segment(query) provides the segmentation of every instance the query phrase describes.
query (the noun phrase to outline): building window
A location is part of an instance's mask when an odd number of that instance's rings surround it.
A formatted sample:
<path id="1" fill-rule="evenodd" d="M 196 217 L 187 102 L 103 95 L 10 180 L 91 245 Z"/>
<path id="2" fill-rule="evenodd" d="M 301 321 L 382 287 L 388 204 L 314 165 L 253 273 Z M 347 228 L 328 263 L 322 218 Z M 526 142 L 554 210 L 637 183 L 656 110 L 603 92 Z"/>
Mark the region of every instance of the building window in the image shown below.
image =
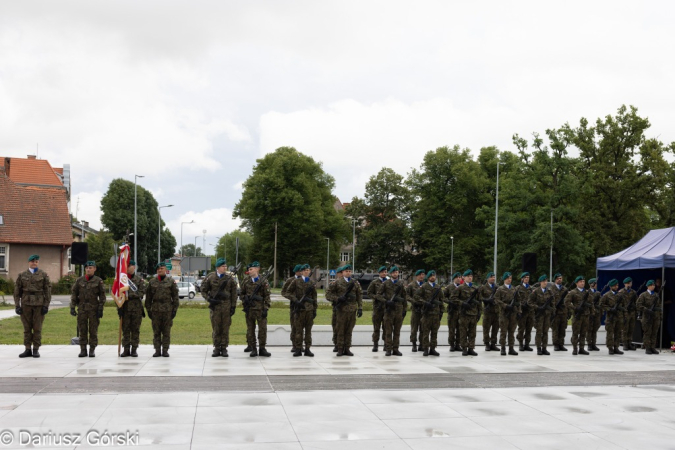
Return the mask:
<path id="1" fill-rule="evenodd" d="M 8 254 L 7 247 L 6 245 L 0 245 L 0 270 L 6 271 L 7 269 L 8 263 L 7 258 Z"/>
<path id="2" fill-rule="evenodd" d="M 2 214 L 0 214 L 0 225 L 4 225 L 4 218 Z"/>
<path id="3" fill-rule="evenodd" d="M 342 262 L 346 262 L 350 261 L 350 259 L 351 253 L 347 252 L 342 252 L 341 254 L 340 261 Z"/>

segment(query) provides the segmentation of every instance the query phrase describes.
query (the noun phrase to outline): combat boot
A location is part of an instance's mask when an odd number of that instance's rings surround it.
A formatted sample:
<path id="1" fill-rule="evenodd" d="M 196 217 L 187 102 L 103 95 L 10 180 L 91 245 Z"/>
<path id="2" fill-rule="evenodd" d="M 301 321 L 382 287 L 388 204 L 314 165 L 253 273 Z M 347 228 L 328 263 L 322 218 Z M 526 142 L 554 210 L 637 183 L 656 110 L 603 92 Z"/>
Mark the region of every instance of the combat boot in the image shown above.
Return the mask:
<path id="1" fill-rule="evenodd" d="M 462 347 L 460 345 L 456 344 L 454 348 L 456 352 L 457 351 L 462 351 Z"/>
<path id="2" fill-rule="evenodd" d="M 130 350 L 130 346 L 124 346 L 124 350 L 120 355 L 120 357 L 128 357 L 131 355 Z"/>
<path id="3" fill-rule="evenodd" d="M 634 351 L 636 351 L 637 347 L 633 344 L 631 343 L 629 346 L 629 350 Z"/>
<path id="4" fill-rule="evenodd" d="M 298 357 L 302 356 L 302 351 L 296 348 L 296 350 L 293 354 L 293 357 Z"/>
<path id="5" fill-rule="evenodd" d="M 221 355 L 221 353 L 220 348 L 216 347 L 215 346 L 212 353 L 212 357 L 217 357 Z"/>
<path id="6" fill-rule="evenodd" d="M 249 352 L 249 357 L 256 357 L 258 356 L 258 352 L 256 348 L 254 347 L 252 347 L 252 349 L 250 353 Z M 297 351 L 292 355 L 295 356 L 299 356 L 301 352 Z"/>
<path id="7" fill-rule="evenodd" d="M 521 341 L 519 344 L 519 351 L 523 352 L 524 351 L 525 351 L 524 347 Z"/>
<path id="8" fill-rule="evenodd" d="M 651 348 L 646 348 L 645 353 L 646 354 L 650 355 L 651 354 L 652 354 Z"/>
<path id="9" fill-rule="evenodd" d="M 153 357 L 160 357 L 161 355 L 161 349 L 160 347 L 156 347 L 154 352 Z"/>
<path id="10" fill-rule="evenodd" d="M 440 356 L 440 355 L 435 349 L 435 347 L 431 347 L 429 351 L 429 355 L 436 356 Z"/>
<path id="11" fill-rule="evenodd" d="M 244 349 L 244 352 L 248 352 L 247 353 L 252 351 L 252 347 L 250 345 L 246 345 L 248 346 Z"/>
<path id="12" fill-rule="evenodd" d="M 543 353 L 541 347 L 538 347 L 537 350 L 537 355 L 543 355 Z"/>
<path id="13" fill-rule="evenodd" d="M 78 356 L 79 357 L 86 357 L 87 355 L 87 350 L 86 345 L 80 345 L 81 349 L 81 351 Z"/>
<path id="14" fill-rule="evenodd" d="M 390 350 L 386 350 L 385 355 L 386 356 L 390 356 L 392 355 L 392 351 Z"/>
<path id="15" fill-rule="evenodd" d="M 298 350 L 294 345 L 291 349 L 291 353 L 294 353 L 298 351 Z M 249 350 L 249 351 L 253 351 L 251 350 L 253 349 Z"/>
<path id="16" fill-rule="evenodd" d="M 524 350 L 527 351 L 533 351 L 533 349 L 529 346 L 529 342 L 526 342 L 524 346 Z"/>
<path id="17" fill-rule="evenodd" d="M 344 351 L 344 355 L 347 356 L 354 356 L 354 354 L 348 349 L 350 348 L 346 348 Z"/>
<path id="18" fill-rule="evenodd" d="M 596 351 L 600 351 L 600 350 L 594 343 L 589 350 Z"/>
<path id="19" fill-rule="evenodd" d="M 499 350 L 496 345 L 496 344 L 492 343 L 494 344 L 490 344 L 490 350 L 493 351 L 499 351 Z"/>
<path id="20" fill-rule="evenodd" d="M 519 353 L 515 351 L 513 347 L 514 346 L 509 346 L 509 350 L 508 354 L 510 355 L 517 356 L 518 354 Z"/>
<path id="21" fill-rule="evenodd" d="M 423 356 L 428 357 L 429 355 L 429 353 L 428 348 L 425 347 L 423 351 Z"/>
<path id="22" fill-rule="evenodd" d="M 34 346 L 32 354 L 33 358 L 38 358 L 40 357 L 39 350 L 38 352 L 39 347 L 38 346 Z"/>
<path id="23" fill-rule="evenodd" d="M 611 347 L 609 347 L 608 350 L 609 355 L 614 355 L 614 349 Z"/>
<path id="24" fill-rule="evenodd" d="M 468 349 L 465 348 L 462 353 L 462 356 L 468 356 Z"/>
<path id="25" fill-rule="evenodd" d="M 392 353 L 393 355 L 398 356 L 402 356 L 402 353 L 400 352 L 398 348 L 395 348 Z"/>
<path id="26" fill-rule="evenodd" d="M 418 350 L 417 345 L 418 344 L 414 343 L 412 345 L 412 352 L 417 352 Z"/>
<path id="27" fill-rule="evenodd" d="M 379 349 L 378 344 L 379 343 L 374 343 L 372 350 L 372 352 L 378 352 Z"/>
<path id="28" fill-rule="evenodd" d="M 337 351 L 337 352 L 336 356 L 338 357 L 342 357 L 344 355 L 343 350 L 342 348 L 338 348 Z"/>
<path id="29" fill-rule="evenodd" d="M 133 357 L 138 357 L 137 348 L 137 346 L 132 346 L 130 356 Z"/>
<path id="30" fill-rule="evenodd" d="M 478 356 L 478 355 L 473 348 L 471 348 L 468 350 L 468 354 L 471 356 Z"/>
<path id="31" fill-rule="evenodd" d="M 227 349 L 228 348 L 224 346 L 222 347 L 221 348 L 221 356 L 224 357 L 229 357 Z"/>
<path id="32" fill-rule="evenodd" d="M 615 346 L 614 350 L 614 354 L 621 355 L 625 354 L 623 353 L 625 352 L 620 351 L 617 346 L 616 348 Z"/>
<path id="33" fill-rule="evenodd" d="M 654 347 L 651 348 L 652 354 L 654 354 L 655 355 L 660 353 L 661 352 Z"/>
<path id="34" fill-rule="evenodd" d="M 266 347 L 260 347 L 258 352 L 260 356 L 265 357 L 269 357 L 272 355 L 264 348 Z"/>
<path id="35" fill-rule="evenodd" d="M 565 345 L 560 345 L 559 347 L 559 351 L 568 351 L 568 349 L 563 346 Z"/>
<path id="36" fill-rule="evenodd" d="M 487 343 L 485 345 L 485 351 L 490 351 L 491 349 L 490 345 L 491 344 Z"/>
<path id="37" fill-rule="evenodd" d="M 170 357 L 169 353 L 168 352 L 168 348 L 163 348 L 162 353 L 162 357 Z"/>
<path id="38" fill-rule="evenodd" d="M 579 353 L 581 355 L 589 355 L 588 351 L 585 350 L 583 346 L 580 346 Z"/>
<path id="39" fill-rule="evenodd" d="M 501 346 L 501 353 L 499 353 L 503 356 L 506 356 L 507 352 L 506 354 L 505 346 Z"/>
<path id="40" fill-rule="evenodd" d="M 32 355 L 32 351 L 30 346 L 25 347 L 25 351 L 19 355 L 20 358 L 31 357 Z M 85 355 L 83 356 L 86 356 L 86 351 L 85 349 Z"/>
<path id="41" fill-rule="evenodd" d="M 337 353 L 339 351 L 337 346 L 334 346 L 333 351 L 335 353 Z"/>
<path id="42" fill-rule="evenodd" d="M 560 346 L 556 344 L 554 344 L 553 349 L 555 351 L 560 351 Z"/>
<path id="43" fill-rule="evenodd" d="M 304 352 L 304 356 L 310 357 L 314 357 L 314 353 L 310 351 L 310 348 L 308 347 L 307 346 Z"/>
<path id="44" fill-rule="evenodd" d="M 450 352 L 454 352 L 455 350 L 455 346 L 452 344 L 450 344 L 449 349 Z"/>
<path id="45" fill-rule="evenodd" d="M 97 356 L 95 354 L 95 346 L 90 346 L 89 351 L 89 357 L 93 357 Z"/>
<path id="46" fill-rule="evenodd" d="M 573 353 L 571 354 L 575 355 L 578 355 L 578 350 L 576 346 L 573 347 Z"/>
<path id="47" fill-rule="evenodd" d="M 545 355 L 550 355 L 550 351 L 549 353 L 546 347 L 543 347 L 542 350 L 542 354 Z"/>

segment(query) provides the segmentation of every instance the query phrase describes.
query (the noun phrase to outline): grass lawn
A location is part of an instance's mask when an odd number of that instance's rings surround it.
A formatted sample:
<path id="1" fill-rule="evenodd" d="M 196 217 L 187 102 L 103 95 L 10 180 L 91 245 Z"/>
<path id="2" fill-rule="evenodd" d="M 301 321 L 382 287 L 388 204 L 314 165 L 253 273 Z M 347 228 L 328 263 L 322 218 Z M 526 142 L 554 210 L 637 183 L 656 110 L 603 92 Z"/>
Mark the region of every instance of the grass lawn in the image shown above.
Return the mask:
<path id="1" fill-rule="evenodd" d="M 11 305 L 0 305 L 0 310 L 4 310 L 15 309 L 15 306 Z"/>

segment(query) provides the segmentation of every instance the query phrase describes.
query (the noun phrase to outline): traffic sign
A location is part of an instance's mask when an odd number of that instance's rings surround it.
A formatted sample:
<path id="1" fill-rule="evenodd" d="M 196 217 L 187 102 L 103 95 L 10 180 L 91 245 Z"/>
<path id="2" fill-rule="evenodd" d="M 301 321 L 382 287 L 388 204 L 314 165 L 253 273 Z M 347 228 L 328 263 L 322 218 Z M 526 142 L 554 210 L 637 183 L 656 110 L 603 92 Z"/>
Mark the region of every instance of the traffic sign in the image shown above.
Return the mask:
<path id="1" fill-rule="evenodd" d="M 329 273 L 331 277 L 332 276 L 336 276 L 336 271 L 333 269 L 331 269 Z"/>

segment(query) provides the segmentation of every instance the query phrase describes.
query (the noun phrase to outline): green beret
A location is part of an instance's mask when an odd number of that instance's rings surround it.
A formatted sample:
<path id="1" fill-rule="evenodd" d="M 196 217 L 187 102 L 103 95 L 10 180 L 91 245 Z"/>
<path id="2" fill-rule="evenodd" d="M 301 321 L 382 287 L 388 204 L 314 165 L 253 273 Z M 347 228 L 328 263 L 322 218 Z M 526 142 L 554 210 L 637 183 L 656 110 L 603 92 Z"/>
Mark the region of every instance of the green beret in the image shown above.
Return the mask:
<path id="1" fill-rule="evenodd" d="M 495 276 L 495 273 L 493 272 L 488 272 L 487 276 L 488 280 L 489 278 Z"/>
<path id="2" fill-rule="evenodd" d="M 530 273 L 528 272 L 524 272 L 520 274 L 519 279 L 521 279 L 525 277 L 529 277 L 530 275 Z"/>
<path id="3" fill-rule="evenodd" d="M 592 278 L 588 280 L 589 284 L 595 284 L 597 283 L 597 279 L 596 278 Z"/>
<path id="4" fill-rule="evenodd" d="M 540 276 L 538 280 L 538 282 L 540 282 L 547 281 L 548 279 L 547 275 L 543 274 L 545 275 Z"/>
<path id="5" fill-rule="evenodd" d="M 426 277 L 429 278 L 433 275 L 437 275 L 436 274 L 435 270 L 431 270 L 427 272 Z"/>
<path id="6" fill-rule="evenodd" d="M 96 267 L 96 265 L 95 261 L 88 261 L 85 263 L 85 267 L 87 267 L 91 266 Z"/>
<path id="7" fill-rule="evenodd" d="M 311 269 L 310 265 L 308 264 L 304 264 L 303 266 L 302 264 L 302 268 L 301 270 Z"/>
<path id="8" fill-rule="evenodd" d="M 218 258 L 216 262 L 216 268 L 221 266 L 226 265 L 226 259 L 224 258 Z"/>
<path id="9" fill-rule="evenodd" d="M 469 269 L 465 271 L 463 275 L 464 277 L 468 276 L 473 275 L 473 273 L 471 269 Z"/>
<path id="10" fill-rule="evenodd" d="M 160 267 L 166 267 L 166 263 L 165 262 L 161 262 L 157 264 L 156 263 L 155 270 L 159 268 Z"/>
<path id="11" fill-rule="evenodd" d="M 345 267 L 341 266 L 336 269 L 336 273 L 340 273 L 343 272 L 344 268 Z"/>
<path id="12" fill-rule="evenodd" d="M 130 259 L 128 263 L 128 266 L 136 266 L 136 262 L 132 259 Z"/>
<path id="13" fill-rule="evenodd" d="M 554 280 L 560 277 L 562 277 L 562 274 L 560 273 L 556 273 L 553 277 Z"/>
<path id="14" fill-rule="evenodd" d="M 608 282 L 608 286 L 612 287 L 613 286 L 618 285 L 618 280 L 616 279 L 612 279 Z"/>
<path id="15" fill-rule="evenodd" d="M 502 277 L 502 280 L 504 280 L 512 276 L 511 272 L 507 272 L 509 271 L 505 272 L 504 273 Z"/>
<path id="16" fill-rule="evenodd" d="M 40 257 L 39 255 L 35 254 L 31 255 L 30 255 L 28 259 L 28 262 L 35 261 L 33 260 L 39 261 Z"/>
<path id="17" fill-rule="evenodd" d="M 422 274 L 425 274 L 425 271 L 422 269 L 420 269 L 416 271 L 415 274 L 416 277 Z"/>
<path id="18" fill-rule="evenodd" d="M 387 271 L 387 267 L 386 266 L 382 266 L 378 269 L 378 273 L 380 273 L 384 271 Z"/>
<path id="19" fill-rule="evenodd" d="M 628 277 L 624 279 L 623 282 L 624 284 L 629 283 L 633 282 L 632 281 L 632 278 Z"/>
<path id="20" fill-rule="evenodd" d="M 655 281 L 653 280 L 648 280 L 646 284 L 647 287 L 654 285 L 655 285 Z"/>
<path id="21" fill-rule="evenodd" d="M 248 263 L 248 268 L 255 267 L 260 267 L 260 263 L 257 261 L 255 261 L 253 262 L 249 264 Z"/>
<path id="22" fill-rule="evenodd" d="M 389 270 L 390 273 L 395 271 L 399 271 L 399 268 L 395 265 L 393 265 Z"/>
<path id="23" fill-rule="evenodd" d="M 296 264 L 298 265 L 294 266 L 293 273 L 296 273 L 301 271 L 302 269 L 302 265 L 300 264 Z"/>
<path id="24" fill-rule="evenodd" d="M 454 273 L 452 277 L 453 279 L 453 280 L 457 278 L 460 278 L 461 277 L 461 273 L 459 272 L 455 272 L 457 273 Z"/>
<path id="25" fill-rule="evenodd" d="M 352 266 L 349 264 L 347 264 L 342 267 L 343 271 L 348 270 L 352 271 Z"/>
<path id="26" fill-rule="evenodd" d="M 585 280 L 584 276 L 580 276 L 582 275 L 578 276 L 577 276 L 574 281 L 575 284 L 579 282 L 580 281 Z"/>

